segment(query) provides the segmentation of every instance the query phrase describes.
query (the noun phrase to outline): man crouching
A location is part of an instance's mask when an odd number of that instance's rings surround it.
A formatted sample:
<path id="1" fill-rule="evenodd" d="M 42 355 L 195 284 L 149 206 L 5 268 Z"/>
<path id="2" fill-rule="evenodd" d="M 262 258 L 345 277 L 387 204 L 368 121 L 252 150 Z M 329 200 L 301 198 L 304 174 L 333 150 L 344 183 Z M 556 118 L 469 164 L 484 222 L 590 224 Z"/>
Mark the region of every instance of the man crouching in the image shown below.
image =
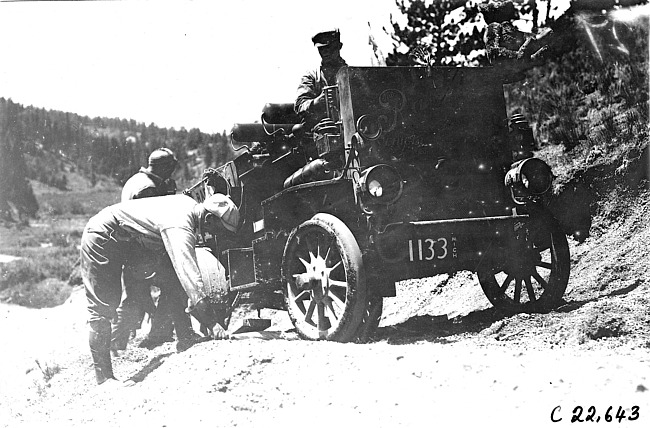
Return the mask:
<path id="1" fill-rule="evenodd" d="M 196 234 L 206 232 L 216 235 L 225 230 L 235 232 L 239 223 L 239 210 L 229 197 L 216 193 L 200 203 L 185 195 L 176 195 L 126 201 L 107 207 L 91 218 L 84 230 L 81 241 L 81 267 L 88 303 L 90 332 L 89 343 L 98 385 L 115 378 L 112 369 L 110 349 L 111 333 L 111 320 L 115 317 L 122 293 L 121 278 L 123 266 L 130 266 L 130 255 L 145 252 L 156 254 L 166 253 L 189 300 L 188 312 L 198 320 L 211 338 L 222 339 L 227 337 L 224 327 L 217 323 L 218 315 L 203 292 L 204 287 L 196 256 Z"/>

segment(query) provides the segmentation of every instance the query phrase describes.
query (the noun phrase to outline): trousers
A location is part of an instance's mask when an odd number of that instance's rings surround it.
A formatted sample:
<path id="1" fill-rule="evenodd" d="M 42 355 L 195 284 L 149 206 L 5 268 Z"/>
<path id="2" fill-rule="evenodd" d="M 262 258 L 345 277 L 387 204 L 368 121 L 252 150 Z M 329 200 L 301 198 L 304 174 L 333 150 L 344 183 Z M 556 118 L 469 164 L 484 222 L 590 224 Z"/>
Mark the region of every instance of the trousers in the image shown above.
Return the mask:
<path id="1" fill-rule="evenodd" d="M 81 271 L 87 300 L 89 315 L 88 323 L 90 328 L 89 342 L 97 383 L 101 384 L 109 379 L 114 378 L 110 352 L 111 326 L 110 321 L 115 317 L 122 293 L 121 281 L 122 267 L 128 256 L 128 242 L 119 242 L 111 238 L 112 230 L 108 228 L 103 231 L 94 231 L 84 230 L 81 241 Z"/>

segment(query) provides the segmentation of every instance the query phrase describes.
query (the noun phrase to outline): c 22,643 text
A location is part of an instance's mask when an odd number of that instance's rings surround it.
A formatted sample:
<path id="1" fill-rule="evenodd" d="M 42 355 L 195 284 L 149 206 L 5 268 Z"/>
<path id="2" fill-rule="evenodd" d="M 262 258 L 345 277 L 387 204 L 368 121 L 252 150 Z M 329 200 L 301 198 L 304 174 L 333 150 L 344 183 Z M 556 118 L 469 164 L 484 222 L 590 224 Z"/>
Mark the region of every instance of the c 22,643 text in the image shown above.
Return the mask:
<path id="1" fill-rule="evenodd" d="M 552 409 L 550 416 L 551 421 L 555 423 L 565 421 L 570 421 L 571 423 L 582 422 L 623 422 L 624 420 L 635 421 L 640 418 L 640 407 L 636 405 L 626 408 L 622 406 L 610 406 L 603 412 L 598 409 L 594 406 L 584 407 L 579 405 L 574 407 L 570 417 L 562 415 L 562 407 L 559 405 Z"/>

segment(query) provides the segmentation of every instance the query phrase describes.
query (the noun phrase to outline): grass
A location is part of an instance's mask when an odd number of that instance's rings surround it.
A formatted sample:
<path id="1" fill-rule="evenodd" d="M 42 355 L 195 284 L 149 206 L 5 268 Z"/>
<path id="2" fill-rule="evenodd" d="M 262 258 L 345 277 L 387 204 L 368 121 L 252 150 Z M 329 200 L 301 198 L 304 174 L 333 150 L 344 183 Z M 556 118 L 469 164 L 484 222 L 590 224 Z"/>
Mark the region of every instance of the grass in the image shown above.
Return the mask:
<path id="1" fill-rule="evenodd" d="M 119 199 L 120 189 L 115 185 L 105 185 L 92 188 L 82 185 L 74 186 L 72 191 L 63 191 L 45 186 L 38 183 L 32 183 L 40 207 L 39 218 L 32 220 L 29 225 L 18 224 L 6 225 L 0 228 L 0 254 L 15 256 L 21 258 L 8 263 L 0 264 L 0 300 L 34 308 L 54 307 L 66 301 L 77 281 L 72 275 L 79 258 L 79 251 L 78 247 L 83 229 L 89 218 L 106 206 L 116 203 Z"/>

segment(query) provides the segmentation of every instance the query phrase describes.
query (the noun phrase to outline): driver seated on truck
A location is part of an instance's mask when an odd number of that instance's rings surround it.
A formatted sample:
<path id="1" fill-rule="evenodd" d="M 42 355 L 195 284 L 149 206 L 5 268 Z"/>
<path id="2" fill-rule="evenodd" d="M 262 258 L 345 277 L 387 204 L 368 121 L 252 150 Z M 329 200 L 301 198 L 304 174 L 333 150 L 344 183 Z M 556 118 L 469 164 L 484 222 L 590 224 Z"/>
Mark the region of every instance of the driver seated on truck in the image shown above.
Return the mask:
<path id="1" fill-rule="evenodd" d="M 308 126 L 310 128 L 327 116 L 325 97 L 323 90 L 325 87 L 336 84 L 336 74 L 340 68 L 347 65 L 345 61 L 341 56 L 340 52 L 343 45 L 340 40 L 340 33 L 338 29 L 337 30 L 320 32 L 312 37 L 312 41 L 317 49 L 321 58 L 321 64 L 319 68 L 308 71 L 302 78 L 298 87 L 296 99 L 294 105 L 294 110 Z"/>
<path id="2" fill-rule="evenodd" d="M 89 344 L 97 381 L 100 385 L 108 381 L 116 381 L 112 368 L 110 345 L 111 339 L 111 320 L 115 317 L 122 293 L 121 279 L 123 266 L 130 266 L 132 255 L 141 253 L 158 254 L 166 253 L 188 300 L 186 312 L 195 317 L 210 338 L 221 339 L 227 338 L 227 333 L 219 322 L 223 323 L 222 315 L 204 291 L 205 287 L 196 256 L 197 234 L 209 233 L 213 235 L 229 232 L 236 232 L 239 222 L 239 210 L 231 199 L 218 192 L 200 203 L 185 195 L 176 195 L 130 200 L 107 207 L 90 219 L 84 230 L 81 240 L 81 270 L 88 303 L 89 319 Z M 154 268 L 162 269 L 162 265 Z"/>

